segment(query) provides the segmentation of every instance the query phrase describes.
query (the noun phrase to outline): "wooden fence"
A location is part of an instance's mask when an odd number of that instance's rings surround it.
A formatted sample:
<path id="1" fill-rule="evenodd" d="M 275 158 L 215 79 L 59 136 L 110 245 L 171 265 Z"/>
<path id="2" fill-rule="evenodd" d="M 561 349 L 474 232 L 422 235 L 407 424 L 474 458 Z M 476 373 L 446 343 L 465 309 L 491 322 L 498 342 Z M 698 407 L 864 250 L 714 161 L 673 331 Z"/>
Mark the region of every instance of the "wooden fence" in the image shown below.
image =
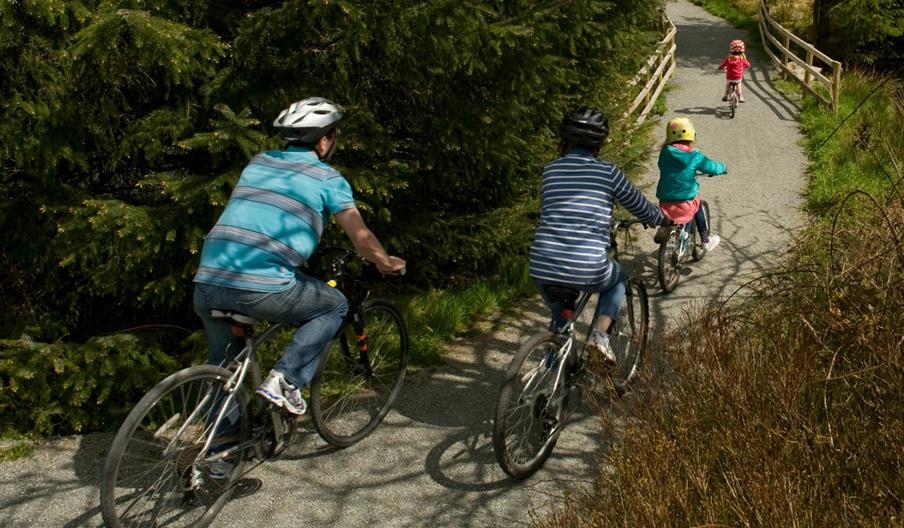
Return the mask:
<path id="1" fill-rule="evenodd" d="M 760 16 L 759 25 L 763 45 L 770 58 L 786 73 L 819 99 L 832 107 L 833 111 L 837 112 L 838 108 L 842 67 L 840 62 L 832 59 L 805 41 L 796 36 L 770 17 L 765 0 L 760 0 Z M 806 58 L 800 57 L 791 49 L 792 43 L 801 49 Z M 816 58 L 822 63 L 822 68 L 814 65 Z M 812 85 L 816 80 L 817 86 Z"/>
<path id="2" fill-rule="evenodd" d="M 676 29 L 674 25 L 669 19 L 665 18 L 664 23 L 665 36 L 658 43 L 655 51 L 636 75 L 629 83 L 630 88 L 643 83 L 643 87 L 638 95 L 634 99 L 623 117 L 629 118 L 638 111 L 637 116 L 630 125 L 633 128 L 641 124 L 652 109 L 658 97 L 673 73 L 676 66 L 675 58 L 676 46 L 675 41 Z"/>

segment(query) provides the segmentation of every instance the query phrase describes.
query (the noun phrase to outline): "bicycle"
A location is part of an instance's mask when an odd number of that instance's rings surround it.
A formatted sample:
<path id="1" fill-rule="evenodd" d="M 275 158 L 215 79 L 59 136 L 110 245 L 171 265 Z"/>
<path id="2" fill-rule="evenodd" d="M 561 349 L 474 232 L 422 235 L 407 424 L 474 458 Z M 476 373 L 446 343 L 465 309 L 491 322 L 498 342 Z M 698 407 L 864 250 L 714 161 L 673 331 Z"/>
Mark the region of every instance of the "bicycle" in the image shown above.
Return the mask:
<path id="1" fill-rule="evenodd" d="M 279 456 L 290 444 L 298 428 L 299 417 L 256 398 L 249 398 L 262 379 L 257 353 L 261 346 L 288 325 L 274 322 L 255 338 L 258 319 L 232 311 L 212 310 L 212 316 L 230 322 L 235 334 L 244 338 L 244 348 L 226 365 L 197 365 L 175 372 L 156 385 L 133 408 L 116 435 L 105 463 L 101 488 L 101 510 L 106 525 L 115 528 L 130 526 L 179 526 L 202 527 L 208 525 L 227 502 L 250 460 L 262 461 Z M 327 284 L 340 287 L 349 300 L 349 312 L 337 335 L 328 344 L 310 391 L 311 415 L 316 430 L 325 441 L 340 448 L 352 445 L 367 436 L 383 419 L 400 391 L 408 361 L 408 335 L 402 315 L 388 300 L 372 299 L 363 281 L 344 272 L 351 252 L 332 261 L 331 270 L 336 277 Z"/>
<path id="2" fill-rule="evenodd" d="M 729 90 L 728 97 L 730 118 L 732 119 L 735 117 L 739 102 L 740 98 L 738 87 L 738 82 L 729 81 Z"/>
<path id="3" fill-rule="evenodd" d="M 661 289 L 666 293 L 671 293 L 677 285 L 681 270 L 687 262 L 689 256 L 695 263 L 705 256 L 706 251 L 702 243 L 699 239 L 695 221 L 692 219 L 685 224 L 677 224 L 669 227 L 667 235 L 659 245 L 658 256 L 658 278 Z M 711 225 L 708 203 L 703 199 L 700 204 L 707 227 Z"/>
<path id="4" fill-rule="evenodd" d="M 546 290 L 551 299 L 564 305 L 561 315 L 567 321 L 560 332 L 544 331 L 529 338 L 512 359 L 499 392 L 494 420 L 493 445 L 496 460 L 507 475 L 517 479 L 528 478 L 541 468 L 550 455 L 571 413 L 580 403 L 588 369 L 593 358 L 588 358 L 584 344 L 577 342 L 575 334 L 576 325 L 592 294 L 569 288 L 554 286 Z M 646 345 L 649 320 L 649 306 L 646 288 L 640 280 L 628 276 L 625 300 L 617 318 L 609 328 L 610 343 L 618 361 L 615 368 L 608 371 L 608 382 L 618 395 L 622 395 L 637 376 Z M 635 220 L 615 220 L 610 231 L 611 259 L 618 260 L 617 231 L 624 231 L 630 240 L 628 233 L 631 226 L 641 222 Z M 591 326 L 584 343 L 593 331 Z"/>

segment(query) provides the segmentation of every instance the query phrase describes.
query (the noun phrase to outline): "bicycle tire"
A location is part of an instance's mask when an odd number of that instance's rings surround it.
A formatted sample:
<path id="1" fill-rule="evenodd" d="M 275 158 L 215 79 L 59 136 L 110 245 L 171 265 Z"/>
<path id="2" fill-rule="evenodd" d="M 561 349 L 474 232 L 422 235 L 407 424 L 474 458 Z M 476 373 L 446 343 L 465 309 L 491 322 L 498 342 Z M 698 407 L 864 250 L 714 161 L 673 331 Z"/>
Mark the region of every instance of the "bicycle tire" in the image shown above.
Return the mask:
<path id="1" fill-rule="evenodd" d="M 619 395 L 623 394 L 637 375 L 645 353 L 649 324 L 649 304 L 648 295 L 645 285 L 640 281 L 632 278 L 628 282 L 625 299 L 618 316 L 609 329 L 611 347 L 617 358 L 616 366 L 611 370 L 609 375 L 613 386 Z"/>
<path id="2" fill-rule="evenodd" d="M 311 387 L 311 416 L 316 430 L 326 442 L 339 447 L 349 447 L 369 435 L 384 418 L 397 397 L 403 382 L 408 361 L 408 335 L 404 320 L 398 310 L 388 301 L 377 299 L 366 301 L 361 308 L 362 322 L 351 321 L 344 325 L 325 353 Z M 363 323 L 364 349 L 351 344 L 360 342 L 355 326 Z"/>
<path id="3" fill-rule="evenodd" d="M 702 245 L 702 239 L 698 240 L 699 237 L 695 225 L 693 244 L 692 257 L 695 262 L 702 260 L 706 253 L 705 249 Z M 708 230 L 711 230 L 710 213 L 708 203 L 703 199 L 700 206 L 703 212 L 705 224 Z"/>
<path id="4" fill-rule="evenodd" d="M 735 91 L 733 91 L 729 98 L 730 118 L 733 119 L 735 118 L 738 104 L 738 97 Z"/>
<path id="5" fill-rule="evenodd" d="M 665 240 L 660 244 L 658 252 L 658 278 L 661 289 L 666 293 L 671 293 L 677 285 L 680 275 L 681 260 L 679 255 L 680 235 L 682 227 L 677 229 L 671 229 Z"/>
<path id="6" fill-rule="evenodd" d="M 549 354 L 557 352 L 560 345 L 553 334 L 541 333 L 530 338 L 519 350 L 510 363 L 498 395 L 493 427 L 493 446 L 496 460 L 505 473 L 516 479 L 528 478 L 541 468 L 552 452 L 560 431 L 558 421 L 557 394 L 553 394 L 554 384 L 560 364 L 549 365 Z M 526 395 L 524 389 L 531 389 Z"/>
<path id="7" fill-rule="evenodd" d="M 172 374 L 152 388 L 135 406 L 119 429 L 106 459 L 101 486 L 101 510 L 106 526 L 113 528 L 150 525 L 183 526 L 195 528 L 207 526 L 229 499 L 245 460 L 244 452 L 233 453 L 228 461 L 235 464 L 229 478 L 217 479 L 210 476 L 210 467 L 194 463 L 206 441 L 208 425 L 220 405 L 209 406 L 203 403 L 204 399 L 223 397 L 222 387 L 231 375 L 229 370 L 214 365 L 200 365 L 187 368 Z M 247 402 L 244 392 L 237 392 L 238 421 L 236 442 L 247 440 L 250 431 Z M 178 446 L 171 454 L 164 451 L 170 446 Z M 135 508 L 145 503 L 149 507 L 141 511 Z"/>

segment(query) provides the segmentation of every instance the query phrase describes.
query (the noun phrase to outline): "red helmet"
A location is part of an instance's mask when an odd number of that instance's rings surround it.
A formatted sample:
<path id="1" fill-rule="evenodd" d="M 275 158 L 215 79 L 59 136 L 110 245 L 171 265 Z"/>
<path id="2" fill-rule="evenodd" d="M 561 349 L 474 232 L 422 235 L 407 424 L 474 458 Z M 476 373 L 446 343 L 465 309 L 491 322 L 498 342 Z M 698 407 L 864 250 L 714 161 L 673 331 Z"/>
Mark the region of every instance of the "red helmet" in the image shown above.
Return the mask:
<path id="1" fill-rule="evenodd" d="M 745 45 L 743 41 L 739 39 L 735 39 L 730 42 L 730 51 L 734 53 L 745 53 Z"/>

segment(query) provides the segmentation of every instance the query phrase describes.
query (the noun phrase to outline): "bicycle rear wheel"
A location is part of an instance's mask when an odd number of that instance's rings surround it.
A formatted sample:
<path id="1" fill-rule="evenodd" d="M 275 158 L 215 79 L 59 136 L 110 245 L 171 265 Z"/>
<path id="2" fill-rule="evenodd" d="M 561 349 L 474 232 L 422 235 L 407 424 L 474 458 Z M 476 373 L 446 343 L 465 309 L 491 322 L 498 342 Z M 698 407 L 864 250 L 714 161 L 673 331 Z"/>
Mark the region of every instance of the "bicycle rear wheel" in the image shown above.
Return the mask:
<path id="1" fill-rule="evenodd" d="M 658 253 L 658 278 L 661 289 L 666 293 L 671 293 L 677 285 L 680 275 L 681 262 L 680 243 L 680 236 L 682 227 L 678 229 L 671 229 L 667 237 L 660 245 Z"/>
<path id="2" fill-rule="evenodd" d="M 106 460 L 101 487 L 101 507 L 104 521 L 110 528 L 149 526 L 203 527 L 208 525 L 227 501 L 244 463 L 244 452 L 237 451 L 222 461 L 201 453 L 226 397 L 224 386 L 231 374 L 227 369 L 210 365 L 199 365 L 176 372 L 159 383 L 138 402 L 119 429 Z M 224 420 L 211 447 L 230 445 L 247 439 L 250 429 L 245 394 L 239 391 Z M 223 466 L 217 462 L 227 462 L 233 466 L 229 475 L 222 474 Z"/>
<path id="3" fill-rule="evenodd" d="M 311 388 L 311 402 L 312 420 L 321 437 L 330 444 L 346 448 L 366 437 L 384 418 L 398 394 L 402 385 L 408 361 L 408 341 L 407 330 L 402 316 L 391 303 L 381 300 L 365 301 L 360 314 L 360 320 L 354 320 L 345 326 L 326 352 Z"/>
<path id="4" fill-rule="evenodd" d="M 557 390 L 554 384 L 561 366 L 555 358 L 560 346 L 553 334 L 543 333 L 530 338 L 516 354 L 509 366 L 498 396 L 494 419 L 493 444 L 496 460 L 507 475 L 517 479 L 525 479 L 541 468 L 550 455 L 558 437 L 558 420 L 561 387 Z"/>
<path id="5" fill-rule="evenodd" d="M 733 89 L 729 96 L 730 118 L 734 118 L 735 117 L 739 99 L 736 89 Z"/>
<path id="6" fill-rule="evenodd" d="M 618 318 L 614 321 L 609 330 L 611 347 L 617 359 L 616 366 L 609 371 L 610 378 L 614 387 L 619 394 L 623 394 L 629 385 L 636 377 L 645 352 L 649 322 L 649 305 L 648 296 L 644 283 L 632 278 L 628 283 L 625 300 L 619 311 Z"/>

